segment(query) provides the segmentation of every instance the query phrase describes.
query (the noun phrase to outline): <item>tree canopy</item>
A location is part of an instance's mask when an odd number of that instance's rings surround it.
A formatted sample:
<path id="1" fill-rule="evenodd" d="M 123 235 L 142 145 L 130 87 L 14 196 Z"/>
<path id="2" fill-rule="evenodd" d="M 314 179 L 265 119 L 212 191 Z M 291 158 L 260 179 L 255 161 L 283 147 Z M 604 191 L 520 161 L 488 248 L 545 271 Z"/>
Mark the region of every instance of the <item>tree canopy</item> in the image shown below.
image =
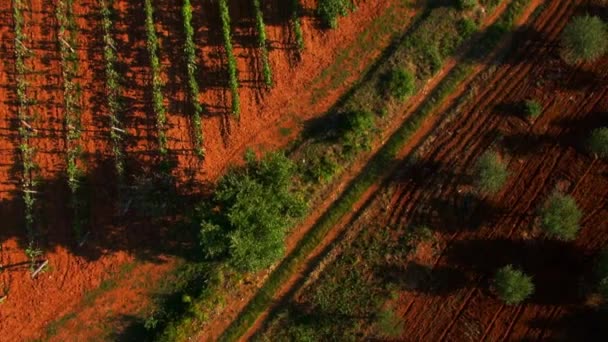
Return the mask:
<path id="1" fill-rule="evenodd" d="M 534 293 L 535 287 L 530 276 L 526 275 L 520 270 L 515 268 L 510 264 L 499 269 L 496 274 L 494 280 L 494 285 L 499 298 L 509 305 L 518 304 L 525 300 Z"/>
<path id="2" fill-rule="evenodd" d="M 582 217 L 582 214 L 573 197 L 556 192 L 549 197 L 541 211 L 541 226 L 548 235 L 556 237 L 563 240 L 573 240 L 576 236 L 580 228 L 580 221 Z"/>
<path id="3" fill-rule="evenodd" d="M 593 61 L 602 56 L 608 49 L 608 31 L 604 22 L 599 17 L 586 15 L 582 16 L 574 17 L 566 27 L 563 32 L 561 38 L 561 54 L 565 61 L 569 63 L 576 63 L 582 61 Z"/>
<path id="4" fill-rule="evenodd" d="M 225 257 L 234 268 L 241 271 L 255 271 L 268 267 L 284 254 L 284 237 L 293 220 L 304 213 L 306 207 L 301 195 L 293 191 L 292 186 L 295 167 L 291 160 L 280 153 L 270 153 L 258 161 L 252 153 L 247 153 L 245 166 L 231 169 L 219 182 L 218 187 L 211 202 L 203 205 L 203 218 L 201 224 L 201 244 L 205 255 L 210 258 Z"/>

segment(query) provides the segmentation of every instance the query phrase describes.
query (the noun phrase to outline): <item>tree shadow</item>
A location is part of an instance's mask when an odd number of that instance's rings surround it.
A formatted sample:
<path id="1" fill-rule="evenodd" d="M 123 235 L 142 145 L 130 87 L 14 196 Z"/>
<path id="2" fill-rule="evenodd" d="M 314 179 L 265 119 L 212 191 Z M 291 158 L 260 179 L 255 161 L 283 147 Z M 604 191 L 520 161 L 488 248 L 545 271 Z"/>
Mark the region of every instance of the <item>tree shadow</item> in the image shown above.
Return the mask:
<path id="1" fill-rule="evenodd" d="M 431 265 L 423 265 L 416 262 L 409 262 L 405 265 L 387 265 L 380 267 L 376 271 L 376 275 L 385 282 L 395 284 L 399 289 L 403 290 L 423 293 L 435 296 L 443 296 L 467 287 L 471 284 L 467 274 L 455 268 L 444 266 L 434 267 Z"/>
<path id="2" fill-rule="evenodd" d="M 597 308 L 586 307 L 582 308 L 578 308 L 558 317 L 534 318 L 528 323 L 530 327 L 544 331 L 543 336 L 549 335 L 552 341 L 604 341 L 608 340 L 608 326 L 606 323 L 608 320 L 608 310 L 605 308 Z M 522 342 L 529 340 L 521 340 Z"/>

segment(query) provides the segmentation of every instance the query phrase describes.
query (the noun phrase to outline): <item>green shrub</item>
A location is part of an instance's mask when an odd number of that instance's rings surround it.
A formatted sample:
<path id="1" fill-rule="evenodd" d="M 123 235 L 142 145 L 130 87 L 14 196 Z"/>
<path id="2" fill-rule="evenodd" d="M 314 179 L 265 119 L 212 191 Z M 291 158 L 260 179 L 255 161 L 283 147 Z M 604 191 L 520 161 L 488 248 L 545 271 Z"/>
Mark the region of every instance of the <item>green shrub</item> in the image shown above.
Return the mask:
<path id="1" fill-rule="evenodd" d="M 531 118 L 537 118 L 542 112 L 542 106 L 538 101 L 534 100 L 526 100 L 524 104 L 526 117 L 527 116 Z"/>
<path id="2" fill-rule="evenodd" d="M 459 8 L 462 10 L 470 10 L 476 7 L 478 4 L 477 0 L 457 0 L 458 9 Z"/>
<path id="3" fill-rule="evenodd" d="M 548 235 L 556 237 L 563 240 L 571 240 L 575 238 L 580 228 L 580 221 L 582 217 L 582 214 L 575 201 L 571 196 L 555 192 L 549 197 L 541 211 L 541 227 Z"/>
<path id="4" fill-rule="evenodd" d="M 259 270 L 268 267 L 284 255 L 284 236 L 294 220 L 305 212 L 305 204 L 301 196 L 291 190 L 295 167 L 291 160 L 280 153 L 270 153 L 259 161 L 249 152 L 245 166 L 232 169 L 220 180 L 211 203 L 204 205 L 203 219 L 201 223 L 201 244 L 204 254 L 208 257 L 227 257 L 230 265 L 237 270 L 246 272 Z"/>
<path id="5" fill-rule="evenodd" d="M 561 38 L 561 54 L 565 61 L 569 63 L 576 63 L 582 61 L 594 61 L 603 55 L 608 49 L 608 31 L 604 22 L 598 17 L 586 15 L 582 16 L 574 17 L 566 27 L 563 32 Z"/>
<path id="6" fill-rule="evenodd" d="M 608 127 L 598 128 L 593 130 L 588 140 L 588 150 L 592 153 L 596 155 L 601 158 L 608 158 Z"/>
<path id="7" fill-rule="evenodd" d="M 469 37 L 478 30 L 478 26 L 475 21 L 469 18 L 464 18 L 459 21 L 458 25 L 458 29 L 460 36 L 464 39 L 465 39 Z"/>
<path id="8" fill-rule="evenodd" d="M 317 11 L 323 24 L 331 28 L 337 27 L 337 18 L 340 16 L 344 16 L 354 9 L 354 5 L 351 0 L 319 0 Z"/>
<path id="9" fill-rule="evenodd" d="M 344 115 L 345 125 L 343 128 L 342 139 L 342 143 L 347 153 L 351 153 L 363 150 L 368 150 L 371 146 L 372 135 L 375 125 L 374 114 L 368 111 L 355 111 L 342 114 Z"/>
<path id="10" fill-rule="evenodd" d="M 494 280 L 494 287 L 499 298 L 507 304 L 511 305 L 520 303 L 533 294 L 535 288 L 531 277 L 526 275 L 520 270 L 515 268 L 510 264 L 499 269 L 496 274 Z"/>
<path id="11" fill-rule="evenodd" d="M 401 68 L 397 68 L 392 71 L 387 78 L 386 90 L 390 96 L 391 96 L 402 101 L 413 93 L 414 89 L 414 84 L 415 80 L 413 75 L 405 69 Z"/>
<path id="12" fill-rule="evenodd" d="M 376 324 L 379 332 L 382 336 L 395 338 L 401 336 L 404 330 L 403 324 L 392 309 L 388 308 L 382 310 L 378 315 Z"/>
<path id="13" fill-rule="evenodd" d="M 479 191 L 483 193 L 494 194 L 501 190 L 509 175 L 509 174 L 505 164 L 500 159 L 497 153 L 488 151 L 481 156 L 477 161 L 475 167 L 475 184 Z"/>

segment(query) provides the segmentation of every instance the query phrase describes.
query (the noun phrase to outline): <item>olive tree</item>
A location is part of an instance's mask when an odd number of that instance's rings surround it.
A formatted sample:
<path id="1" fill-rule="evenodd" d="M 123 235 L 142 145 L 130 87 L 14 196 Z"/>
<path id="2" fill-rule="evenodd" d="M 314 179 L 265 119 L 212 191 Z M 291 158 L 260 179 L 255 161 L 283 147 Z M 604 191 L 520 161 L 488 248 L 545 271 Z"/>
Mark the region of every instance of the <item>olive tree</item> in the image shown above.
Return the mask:
<path id="1" fill-rule="evenodd" d="M 563 240 L 573 240 L 576 236 L 580 228 L 580 221 L 582 217 L 582 213 L 578 207 L 573 197 L 555 191 L 547 200 L 541 210 L 541 227 L 549 236 L 556 237 Z"/>
<path id="2" fill-rule="evenodd" d="M 477 160 L 474 171 L 475 179 L 474 183 L 480 192 L 492 194 L 497 193 L 504 185 L 509 175 L 506 165 L 501 160 L 498 154 L 492 151 L 486 152 Z"/>
<path id="3" fill-rule="evenodd" d="M 586 15 L 582 16 L 574 17 L 566 27 L 563 32 L 561 38 L 561 55 L 566 62 L 573 64 L 582 61 L 594 61 L 603 55 L 608 50 L 608 31 L 604 22 L 599 17 Z"/>
<path id="4" fill-rule="evenodd" d="M 494 288 L 499 298 L 507 304 L 511 305 L 518 304 L 522 302 L 534 293 L 535 287 L 531 277 L 527 275 L 520 270 L 515 268 L 510 264 L 499 269 L 496 273 L 494 279 Z"/>

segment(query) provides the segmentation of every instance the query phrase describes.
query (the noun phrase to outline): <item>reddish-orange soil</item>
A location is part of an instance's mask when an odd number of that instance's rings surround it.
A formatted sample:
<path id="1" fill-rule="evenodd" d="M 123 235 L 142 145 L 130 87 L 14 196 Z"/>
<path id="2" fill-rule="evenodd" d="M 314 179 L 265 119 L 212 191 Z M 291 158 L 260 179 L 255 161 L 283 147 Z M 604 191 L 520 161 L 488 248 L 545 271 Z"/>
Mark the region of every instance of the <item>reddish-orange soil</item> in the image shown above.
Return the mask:
<path id="1" fill-rule="evenodd" d="M 21 169 L 15 87 L 13 7 L 10 1 L 0 3 L 1 64 L 0 74 L 0 213 L 4 224 L 0 232 L 0 292 L 6 299 L 0 305 L 0 336 L 12 341 L 51 337 L 60 340 L 76 336 L 81 340 L 98 337 L 121 326 L 120 317 L 127 318 L 146 307 L 152 290 L 149 285 L 159 279 L 174 263 L 172 256 L 179 253 L 180 245 L 167 246 L 175 221 L 172 217 L 152 222 L 127 213 L 127 218 L 119 215 L 126 206 L 118 201 L 109 139 L 100 9 L 97 0 L 76 1 L 74 9 L 78 31 L 79 76 L 76 80 L 82 88 L 83 158 L 81 166 L 87 173 L 87 198 L 91 205 L 87 240 L 81 246 L 74 240 L 65 172 L 66 162 L 63 85 L 54 3 L 48 0 L 35 0 L 24 14 L 24 45 L 34 53 L 24 59 L 29 70 L 25 77 L 28 84 L 27 94 L 34 102 L 28 111 L 35 119 L 32 124 L 39 134 L 31 140 L 41 185 L 38 189 L 37 242 L 44 252 L 42 259 L 49 259 L 49 269 L 32 281 L 23 249 L 26 243 L 20 187 Z M 229 114 L 230 97 L 226 84 L 225 60 L 215 2 L 195 3 L 194 25 L 200 60 L 199 67 L 200 97 L 210 113 L 203 118 L 206 157 L 202 163 L 194 156 L 183 66 L 181 8 L 173 1 L 155 1 L 155 19 L 159 38 L 165 101 L 167 105 L 169 156 L 177 162 L 175 175 L 181 184 L 194 180 L 194 192 L 201 192 L 202 184 L 216 179 L 229 164 L 239 162 L 247 146 L 259 150 L 282 146 L 299 133 L 302 121 L 323 114 L 359 76 L 388 43 L 390 35 L 379 37 L 379 43 L 359 57 L 359 64 L 350 64 L 351 73 L 342 83 L 311 103 L 310 83 L 330 65 L 338 53 L 346 47 L 395 1 L 362 1 L 355 12 L 340 21 L 339 29 L 327 31 L 319 28 L 314 18 L 308 16 L 316 6 L 314 1 L 305 1 L 303 24 L 306 50 L 299 55 L 282 0 L 274 1 L 266 14 L 271 63 L 275 86 L 268 91 L 261 80 L 259 53 L 256 48 L 252 11 L 249 6 L 231 6 L 235 51 L 238 61 L 242 112 L 239 122 Z M 113 2 L 116 14 L 113 28 L 124 99 L 124 125 L 127 132 L 126 154 L 130 169 L 138 170 L 158 159 L 155 120 L 151 108 L 150 66 L 145 44 L 144 13 L 140 6 L 125 0 L 118 0 Z M 139 259 L 137 269 L 128 272 L 118 280 L 114 279 L 135 258 Z M 144 274 L 152 275 L 144 287 L 138 278 Z M 80 329 L 92 322 L 99 323 L 88 329 Z M 290 129 L 289 135 L 280 131 L 281 126 Z M 108 281 L 115 282 L 116 286 L 106 287 Z"/>
<path id="2" fill-rule="evenodd" d="M 429 272 L 422 285 L 402 292 L 397 302 L 398 312 L 404 321 L 405 341 L 501 340 L 594 339 L 593 322 L 585 322 L 584 315 L 594 310 L 585 306 L 584 284 L 589 282 L 594 253 L 608 242 L 608 212 L 605 207 L 608 196 L 608 165 L 605 161 L 595 160 L 584 152 L 584 140 L 591 129 L 606 124 L 604 114 L 608 109 L 608 58 L 593 64 L 568 66 L 558 59 L 556 39 L 571 15 L 589 10 L 578 1 L 550 1 L 540 16 L 519 38 L 514 50 L 488 81 L 481 81 L 477 86 L 481 89 L 474 99 L 438 130 L 436 138 L 422 149 L 415 168 L 408 168 L 394 179 L 399 184 L 392 200 L 389 222 L 396 225 L 424 224 L 435 230 L 443 248 L 437 251 L 437 257 L 416 259 L 404 266 L 403 277 L 408 277 L 408 270 L 424 268 Z M 537 229 L 536 212 L 546 197 L 556 189 L 573 195 L 584 214 L 581 233 L 574 243 L 557 242 L 544 237 Z M 471 178 L 470 171 L 477 158 L 488 149 L 495 149 L 507 160 L 511 177 L 501 193 L 491 198 L 479 199 L 467 185 Z M 491 277 L 497 268 L 510 263 L 520 266 L 535 279 L 536 293 L 525 305 L 505 306 L 489 291 Z M 543 114 L 533 122 L 522 116 L 521 103 L 527 99 L 538 99 L 543 105 Z"/>

